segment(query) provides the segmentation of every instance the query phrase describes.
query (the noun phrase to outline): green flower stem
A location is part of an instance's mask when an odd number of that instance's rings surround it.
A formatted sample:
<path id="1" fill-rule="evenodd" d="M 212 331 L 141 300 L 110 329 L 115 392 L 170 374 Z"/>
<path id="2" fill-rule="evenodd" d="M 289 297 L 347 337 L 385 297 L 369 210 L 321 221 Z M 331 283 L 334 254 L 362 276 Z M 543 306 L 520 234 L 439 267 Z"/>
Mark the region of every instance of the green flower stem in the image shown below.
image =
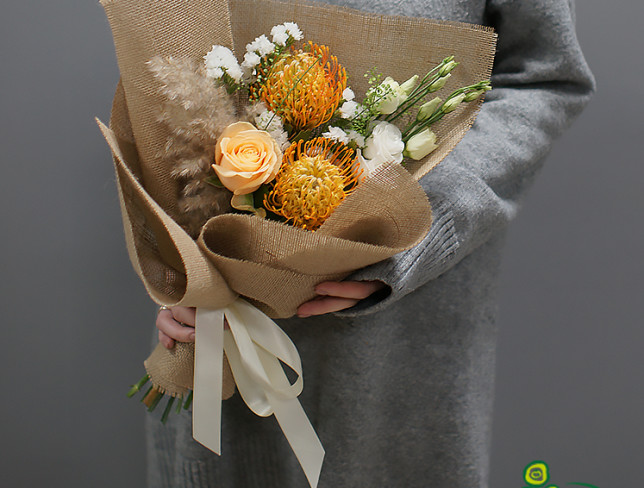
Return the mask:
<path id="1" fill-rule="evenodd" d="M 428 82 L 430 76 L 435 72 L 443 68 L 447 63 L 451 62 L 454 58 L 454 56 L 450 56 L 445 58 L 436 66 L 428 72 L 409 95 L 409 97 L 413 97 L 426 85 L 431 83 L 431 81 Z"/>
<path id="2" fill-rule="evenodd" d="M 432 75 L 454 59 L 454 55 L 446 58 L 439 64 L 427 73 L 406 99 L 393 113 L 388 115 L 384 120 L 390 122 L 398 118 L 405 113 L 419 101 L 430 92 L 432 86 L 439 77 L 440 79 L 440 74 Z"/>
<path id="3" fill-rule="evenodd" d="M 148 407 L 148 412 L 153 412 L 156 407 L 163 397 L 165 395 L 157 390 L 154 390 L 155 393 L 154 393 L 150 403 Z"/>
<path id="4" fill-rule="evenodd" d="M 140 390 L 149 380 L 149 375 L 146 373 L 139 381 L 139 382 L 133 385 L 127 394 L 127 397 L 130 398 L 140 391 Z"/>
<path id="5" fill-rule="evenodd" d="M 175 412 L 178 414 L 180 414 L 183 402 L 183 395 L 182 397 L 178 397 L 178 399 Z"/>
<path id="6" fill-rule="evenodd" d="M 168 401 L 165 409 L 163 413 L 161 418 L 161 422 L 164 424 L 166 423 L 171 411 L 175 399 L 176 398 L 171 396 Z"/>
<path id="7" fill-rule="evenodd" d="M 153 386 L 150 386 L 148 390 L 146 392 L 142 397 L 140 401 L 143 403 L 144 403 L 146 399 L 150 394 L 154 388 Z"/>
<path id="8" fill-rule="evenodd" d="M 192 403 L 193 395 L 193 391 L 191 390 L 188 395 L 184 404 L 183 408 L 187 410 L 188 409 L 189 409 Z"/>
<path id="9" fill-rule="evenodd" d="M 432 84 L 439 77 L 435 76 L 431 81 L 429 85 L 421 92 L 414 96 L 410 95 L 393 113 L 388 115 L 384 120 L 390 122 L 392 122 L 404 114 L 428 94 L 432 92 L 431 90 Z"/>
<path id="10" fill-rule="evenodd" d="M 445 114 L 444 108 L 449 101 L 461 94 L 484 89 L 489 86 L 489 81 L 485 80 L 469 86 L 460 88 L 451 93 L 441 105 L 431 116 L 420 123 L 417 121 L 412 122 L 403 133 L 403 142 L 407 142 L 412 137 L 434 123 L 442 119 Z"/>

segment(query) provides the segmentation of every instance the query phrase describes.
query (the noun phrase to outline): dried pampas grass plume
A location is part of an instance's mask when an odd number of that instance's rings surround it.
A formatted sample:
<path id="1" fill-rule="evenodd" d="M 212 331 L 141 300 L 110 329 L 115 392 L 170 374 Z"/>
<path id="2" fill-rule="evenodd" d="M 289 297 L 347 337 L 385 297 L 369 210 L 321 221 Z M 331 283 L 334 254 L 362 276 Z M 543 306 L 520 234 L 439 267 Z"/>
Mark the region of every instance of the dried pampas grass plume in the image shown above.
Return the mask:
<path id="1" fill-rule="evenodd" d="M 235 105 L 232 97 L 228 95 L 225 88 L 217 85 L 208 77 L 202 64 L 190 59 L 157 56 L 147 63 L 149 68 L 161 86 L 159 90 L 166 100 L 160 107 L 159 120 L 168 126 L 172 134 L 159 157 L 172 164 L 172 175 L 179 180 L 182 185 L 181 194 L 178 201 L 180 212 L 179 222 L 193 238 L 197 237 L 203 224 L 211 217 L 231 211 L 230 202 L 231 194 L 228 190 L 217 188 L 205 182 L 205 179 L 212 175 L 211 165 L 214 159 L 214 147 L 218 137 L 227 126 L 237 121 Z"/>

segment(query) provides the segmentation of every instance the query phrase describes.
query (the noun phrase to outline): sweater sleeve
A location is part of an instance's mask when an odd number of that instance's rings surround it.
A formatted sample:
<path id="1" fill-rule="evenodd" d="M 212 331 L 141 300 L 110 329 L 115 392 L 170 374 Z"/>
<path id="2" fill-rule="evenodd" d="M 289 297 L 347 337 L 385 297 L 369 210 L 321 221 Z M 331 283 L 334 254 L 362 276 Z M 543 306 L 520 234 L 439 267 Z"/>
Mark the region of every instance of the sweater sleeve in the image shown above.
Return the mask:
<path id="1" fill-rule="evenodd" d="M 444 273 L 475 249 L 503 229 L 516 214 L 522 196 L 542 164 L 553 142 L 571 123 L 589 101 L 595 88 L 594 78 L 582 54 L 576 37 L 573 0 L 488 0 L 486 10 L 487 23 L 495 28 L 499 36 L 492 81 L 493 90 L 489 92 L 474 125 L 452 152 L 434 169 L 420 180 L 433 208 L 434 222 L 428 234 L 420 244 L 387 260 L 358 271 L 348 278 L 352 280 L 380 280 L 388 285 L 388 289 L 362 301 L 352 308 L 338 313 L 346 316 L 368 314 L 385 308 L 422 285 Z"/>

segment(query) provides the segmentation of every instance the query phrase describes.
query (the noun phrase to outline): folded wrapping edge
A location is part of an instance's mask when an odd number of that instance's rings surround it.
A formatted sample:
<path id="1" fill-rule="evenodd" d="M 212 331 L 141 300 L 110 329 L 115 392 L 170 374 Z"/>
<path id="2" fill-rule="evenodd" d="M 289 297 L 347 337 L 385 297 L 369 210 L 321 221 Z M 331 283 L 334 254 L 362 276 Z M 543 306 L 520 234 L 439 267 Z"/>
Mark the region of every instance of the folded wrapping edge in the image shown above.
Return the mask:
<path id="1" fill-rule="evenodd" d="M 153 300 L 161 305 L 172 306 L 203 306 L 213 308 L 221 308 L 233 302 L 237 295 L 230 289 L 221 275 L 203 254 L 194 240 L 150 197 L 127 164 L 124 152 L 135 158 L 136 150 L 126 141 L 119 140 L 114 132 L 97 119 L 98 125 L 113 153 L 126 240 L 129 255 L 135 269 Z M 162 260 L 154 246 L 162 239 L 173 246 L 177 257 L 172 266 Z M 136 210 L 139 215 L 135 220 L 133 214 Z M 146 256 L 146 252 L 153 255 L 151 260 Z M 134 235 L 137 229 L 141 235 Z M 137 224 L 136 219 L 144 221 Z M 181 282 L 181 275 L 186 282 Z"/>

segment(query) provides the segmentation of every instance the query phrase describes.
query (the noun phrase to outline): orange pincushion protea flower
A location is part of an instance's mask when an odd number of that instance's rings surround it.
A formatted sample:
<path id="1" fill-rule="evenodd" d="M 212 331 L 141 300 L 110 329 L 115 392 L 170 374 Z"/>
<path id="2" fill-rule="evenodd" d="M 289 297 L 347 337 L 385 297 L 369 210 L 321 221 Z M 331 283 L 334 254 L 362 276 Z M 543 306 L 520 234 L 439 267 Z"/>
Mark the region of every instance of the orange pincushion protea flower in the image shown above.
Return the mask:
<path id="1" fill-rule="evenodd" d="M 268 72 L 259 74 L 260 84 L 251 88 L 251 97 L 260 99 L 274 112 L 281 116 L 284 123 L 291 125 L 295 131 L 312 129 L 328 121 L 342 101 L 342 94 L 346 86 L 346 71 L 338 62 L 336 56 L 331 56 L 328 47 L 309 43 L 309 49 L 305 51 L 299 50 L 281 57 L 270 67 Z"/>
<path id="2" fill-rule="evenodd" d="M 305 142 L 301 140 L 293 144 L 285 151 L 281 168 L 276 177 L 273 189 L 265 196 L 264 205 L 266 209 L 287 219 L 292 225 L 313 231 L 318 229 L 337 207 L 356 187 L 362 172 L 356 169 L 354 151 L 344 144 L 333 141 L 326 138 L 319 137 Z"/>

